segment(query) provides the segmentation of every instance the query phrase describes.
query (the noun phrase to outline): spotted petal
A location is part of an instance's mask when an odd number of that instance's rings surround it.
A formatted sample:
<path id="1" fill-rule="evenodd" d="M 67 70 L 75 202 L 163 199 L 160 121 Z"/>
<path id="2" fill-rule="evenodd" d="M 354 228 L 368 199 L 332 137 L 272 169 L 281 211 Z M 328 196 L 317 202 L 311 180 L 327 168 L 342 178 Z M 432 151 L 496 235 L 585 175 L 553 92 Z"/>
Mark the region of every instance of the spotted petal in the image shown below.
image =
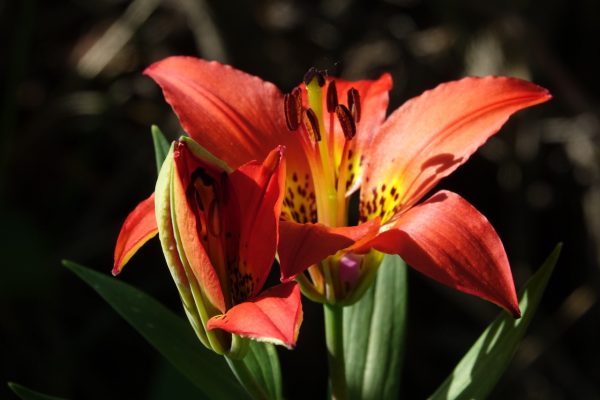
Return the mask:
<path id="1" fill-rule="evenodd" d="M 395 213 L 408 209 L 427 193 L 444 177 L 448 175 L 461 165 L 491 136 L 496 133 L 512 114 L 526 107 L 547 101 L 551 98 L 547 90 L 523 80 L 503 77 L 488 77 L 484 78 L 468 78 L 440 85 L 407 102 L 390 116 L 374 139 L 368 153 L 364 180 L 361 191 L 361 213 L 364 218 L 380 215 L 385 221 Z M 377 197 L 386 199 L 383 204 Z"/>
<path id="2" fill-rule="evenodd" d="M 113 276 L 119 274 L 124 266 L 140 247 L 157 234 L 158 230 L 156 221 L 155 212 L 154 193 L 149 197 L 143 201 L 129 214 L 124 223 L 119 234 L 115 248 L 114 257 L 114 263 L 112 272 Z"/>
<path id="3" fill-rule="evenodd" d="M 222 329 L 228 332 L 257 340 L 283 345 L 289 348 L 295 346 L 303 316 L 299 286 L 294 282 L 279 285 L 264 291 L 260 296 L 234 306 L 224 314 L 213 317 L 208 321 L 207 329 Z"/>
<path id="4" fill-rule="evenodd" d="M 520 316 L 518 304 L 510 267 L 502 243 L 488 220 L 471 205 L 457 194 L 447 191 L 440 191 L 426 201 L 403 214 L 368 244 L 376 249 L 389 254 L 398 254 L 411 266 L 426 275 L 452 288 L 483 298 L 504 308 L 516 317 Z"/>

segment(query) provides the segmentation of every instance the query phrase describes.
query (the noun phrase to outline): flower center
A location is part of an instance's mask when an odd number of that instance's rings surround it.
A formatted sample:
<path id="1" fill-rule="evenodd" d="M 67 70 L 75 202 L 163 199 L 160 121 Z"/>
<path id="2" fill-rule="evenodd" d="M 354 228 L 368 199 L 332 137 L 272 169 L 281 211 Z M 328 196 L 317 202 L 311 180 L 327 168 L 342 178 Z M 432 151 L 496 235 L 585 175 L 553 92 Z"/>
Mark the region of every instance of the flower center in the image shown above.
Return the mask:
<path id="1" fill-rule="evenodd" d="M 316 194 L 317 213 L 318 221 L 331 226 L 347 226 L 347 199 L 346 194 L 353 177 L 348 175 L 351 168 L 349 161 L 352 155 L 351 142 L 357 131 L 357 125 L 360 120 L 361 112 L 360 96 L 358 90 L 351 88 L 347 93 L 347 104 L 341 104 L 338 99 L 338 93 L 335 80 L 326 78 L 325 73 L 312 67 L 304 76 L 304 86 L 296 88 L 284 97 L 284 108 L 287 126 L 290 131 L 302 130 L 301 140 L 309 165 Z"/>

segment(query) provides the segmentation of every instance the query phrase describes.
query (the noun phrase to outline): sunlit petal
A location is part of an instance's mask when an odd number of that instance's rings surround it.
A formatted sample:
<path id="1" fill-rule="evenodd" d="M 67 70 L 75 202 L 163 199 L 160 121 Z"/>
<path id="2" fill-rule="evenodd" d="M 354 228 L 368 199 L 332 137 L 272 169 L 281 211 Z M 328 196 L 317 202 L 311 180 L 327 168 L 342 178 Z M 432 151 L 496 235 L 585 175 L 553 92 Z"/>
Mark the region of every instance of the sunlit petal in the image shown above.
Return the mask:
<path id="1" fill-rule="evenodd" d="M 228 332 L 257 340 L 283 345 L 290 348 L 295 346 L 303 316 L 300 289 L 295 282 L 280 284 L 267 290 L 257 297 L 239 304 L 228 310 L 225 314 L 216 316 L 210 319 L 207 325 L 207 329 L 222 329 Z"/>
<path id="2" fill-rule="evenodd" d="M 488 300 L 504 308 L 516 317 L 520 315 L 515 289 L 509 264 L 503 245 L 489 221 L 470 204 L 458 195 L 448 191 L 440 191 L 421 204 L 414 207 L 402 215 L 368 244 L 376 249 L 389 254 L 398 254 L 411 266 L 426 275 L 453 288 Z"/>
<path id="3" fill-rule="evenodd" d="M 551 96 L 546 89 L 522 80 L 502 77 L 468 78 L 443 84 L 407 102 L 390 116 L 376 135 L 366 157 L 365 176 L 361 191 L 361 213 L 363 218 L 379 215 L 385 221 L 395 213 L 407 209 L 434 187 L 442 178 L 448 175 L 461 165 L 491 136 L 496 133 L 512 114 L 524 108 L 549 100 Z M 374 201 L 376 197 L 386 199 Z M 398 194 L 392 195 L 392 189 Z M 371 210 L 366 209 L 371 204 Z"/>

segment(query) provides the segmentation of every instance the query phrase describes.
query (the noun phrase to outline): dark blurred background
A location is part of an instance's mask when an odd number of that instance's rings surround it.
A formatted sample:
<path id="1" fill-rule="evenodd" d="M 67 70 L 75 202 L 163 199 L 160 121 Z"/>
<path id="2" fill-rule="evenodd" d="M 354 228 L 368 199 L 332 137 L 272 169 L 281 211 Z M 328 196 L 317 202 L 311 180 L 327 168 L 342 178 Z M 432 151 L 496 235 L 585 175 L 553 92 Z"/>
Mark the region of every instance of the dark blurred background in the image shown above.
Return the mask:
<path id="1" fill-rule="evenodd" d="M 600 243 L 600 78 L 600 3 L 596 0 L 493 1 L 345 0 L 301 1 L 134 0 L 0 1 L 0 265 L 0 398 L 15 398 L 2 382 L 15 381 L 44 392 L 75 399 L 194 398 L 194 389 L 104 302 L 93 291 L 60 265 L 61 258 L 71 259 L 108 274 L 111 270 L 113 245 L 122 221 L 130 210 L 153 190 L 156 173 L 149 128 L 155 122 L 173 139 L 182 132 L 154 82 L 140 74 L 147 65 L 168 55 L 187 54 L 223 61 L 273 82 L 287 92 L 311 65 L 348 78 L 374 78 L 386 70 L 395 77 L 390 109 L 436 84 L 466 75 L 500 74 L 525 78 L 548 88 L 555 98 L 549 103 L 519 113 L 466 164 L 440 185 L 462 194 L 489 218 L 504 241 L 519 289 L 560 240 L 566 245 L 530 331 L 492 397 L 498 399 L 600 399 L 600 344 L 598 340 Z M 496 307 L 445 288 L 411 271 L 407 352 L 403 374 L 402 398 L 423 398 L 431 394 L 498 311 Z M 296 351 L 281 350 L 286 396 L 291 399 L 325 398 L 326 372 L 321 309 L 305 300 L 305 320 Z M 180 304 L 156 241 L 142 249 L 119 278 L 153 294 L 179 313 Z"/>

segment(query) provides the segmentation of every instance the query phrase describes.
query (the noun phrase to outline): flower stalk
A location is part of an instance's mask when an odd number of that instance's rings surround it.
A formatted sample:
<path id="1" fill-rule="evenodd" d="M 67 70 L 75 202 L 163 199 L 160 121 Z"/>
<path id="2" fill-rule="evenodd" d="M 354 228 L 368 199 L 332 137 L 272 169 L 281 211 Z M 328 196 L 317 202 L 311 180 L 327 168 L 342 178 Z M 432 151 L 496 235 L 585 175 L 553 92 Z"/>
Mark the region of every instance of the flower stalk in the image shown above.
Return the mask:
<path id="1" fill-rule="evenodd" d="M 329 304 L 324 304 L 324 313 L 326 340 L 331 391 L 332 398 L 336 400 L 343 400 L 347 399 L 347 390 L 344 355 L 343 332 L 343 307 Z"/>

